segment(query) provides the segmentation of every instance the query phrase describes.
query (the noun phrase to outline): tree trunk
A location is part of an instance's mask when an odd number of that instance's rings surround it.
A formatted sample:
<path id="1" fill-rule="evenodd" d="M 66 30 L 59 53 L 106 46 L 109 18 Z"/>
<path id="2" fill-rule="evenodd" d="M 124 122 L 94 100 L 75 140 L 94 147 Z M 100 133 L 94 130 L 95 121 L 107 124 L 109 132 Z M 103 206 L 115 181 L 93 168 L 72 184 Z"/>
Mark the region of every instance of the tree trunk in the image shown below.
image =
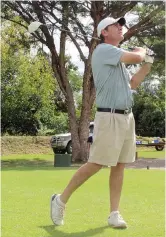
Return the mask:
<path id="1" fill-rule="evenodd" d="M 91 64 L 91 59 L 93 51 L 97 44 L 96 40 L 92 39 L 90 43 L 88 60 L 86 60 L 84 73 L 83 82 L 83 86 L 82 107 L 80 120 L 79 129 L 80 146 L 80 150 L 81 160 L 87 160 L 88 156 L 88 146 L 87 141 L 89 134 L 89 127 L 91 111 L 94 102 L 95 96 L 95 90 L 92 73 Z M 96 19 L 94 22 L 96 26 L 100 20 L 101 20 L 103 8 L 103 3 L 104 2 L 101 1 L 97 2 L 92 2 L 91 9 L 91 14 L 92 18 Z M 93 37 L 96 37 L 96 27 L 94 27 Z"/>
<path id="2" fill-rule="evenodd" d="M 89 134 L 89 127 L 91 111 L 94 102 L 95 96 L 95 90 L 92 73 L 91 66 L 91 58 L 93 50 L 96 45 L 96 43 L 94 40 L 91 44 L 91 47 L 89 52 L 89 56 L 87 60 L 87 62 L 85 66 L 85 71 L 83 79 L 83 90 L 82 103 L 82 107 L 80 121 L 79 128 L 80 128 L 79 132 L 80 144 L 80 148 L 81 158 L 82 160 L 86 160 L 88 155 L 88 150 L 87 141 Z"/>
<path id="3" fill-rule="evenodd" d="M 58 72 L 57 71 L 57 65 L 56 56 L 54 53 L 54 51 L 52 51 L 52 66 L 55 76 L 62 91 L 65 97 L 67 105 L 69 121 L 69 125 L 71 134 L 72 146 L 72 160 L 74 161 L 80 159 L 80 144 L 78 132 L 78 127 L 76 115 L 74 100 L 72 90 L 67 77 L 66 74 Z"/>
<path id="4" fill-rule="evenodd" d="M 68 91 L 66 100 L 67 104 L 69 120 L 69 124 L 71 133 L 72 147 L 72 160 L 74 161 L 79 160 L 81 159 L 80 152 L 80 144 L 78 130 L 78 126 L 76 116 L 76 114 L 74 102 L 73 95 L 70 87 L 68 87 L 67 90 Z"/>

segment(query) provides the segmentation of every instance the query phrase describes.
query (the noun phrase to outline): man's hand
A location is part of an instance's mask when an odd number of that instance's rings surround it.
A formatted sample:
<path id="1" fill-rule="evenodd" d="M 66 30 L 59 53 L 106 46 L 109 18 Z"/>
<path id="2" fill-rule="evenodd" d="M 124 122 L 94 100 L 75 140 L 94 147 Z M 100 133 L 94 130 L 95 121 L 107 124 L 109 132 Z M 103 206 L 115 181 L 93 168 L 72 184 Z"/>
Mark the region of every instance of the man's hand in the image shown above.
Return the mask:
<path id="1" fill-rule="evenodd" d="M 154 56 L 155 55 L 153 50 L 152 50 L 148 48 L 146 48 L 146 55 L 150 56 Z"/>
<path id="2" fill-rule="evenodd" d="M 155 55 L 153 51 L 152 50 L 148 48 L 137 47 L 135 48 L 128 48 L 133 50 L 132 51 L 132 52 L 136 52 L 141 53 L 145 55 L 144 58 L 144 62 L 147 63 L 153 64 L 154 60 L 154 55 Z"/>
<path id="3" fill-rule="evenodd" d="M 144 60 L 146 64 L 147 63 L 153 64 L 154 60 L 154 52 L 148 48 L 146 48 L 146 55 Z"/>
<path id="4" fill-rule="evenodd" d="M 153 64 L 154 60 L 154 57 L 153 57 L 146 55 L 144 61 L 146 63 L 148 63 Z"/>

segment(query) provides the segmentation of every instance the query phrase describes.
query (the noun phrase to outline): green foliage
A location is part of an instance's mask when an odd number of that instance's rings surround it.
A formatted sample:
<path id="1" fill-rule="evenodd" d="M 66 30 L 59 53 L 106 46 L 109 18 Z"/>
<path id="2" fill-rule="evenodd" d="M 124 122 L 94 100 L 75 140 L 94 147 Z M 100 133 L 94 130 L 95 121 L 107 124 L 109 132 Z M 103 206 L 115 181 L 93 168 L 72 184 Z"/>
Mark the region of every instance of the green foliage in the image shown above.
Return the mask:
<path id="1" fill-rule="evenodd" d="M 76 94 L 80 92 L 82 85 L 82 76 L 81 78 L 80 74 L 73 70 L 70 70 L 69 73 L 69 79 L 73 92 Z"/>
<path id="2" fill-rule="evenodd" d="M 32 57 L 28 51 L 25 52 L 20 46 L 17 50 L 14 46 L 14 37 L 10 41 L 6 40 L 9 39 L 6 35 L 6 28 L 2 35 L 2 71 L 1 75 L 2 83 L 2 133 L 9 132 L 9 134 L 37 134 L 39 127 L 39 122 L 43 115 L 42 111 L 44 111 L 45 116 L 42 122 L 47 122 L 50 112 L 54 111 L 54 95 L 55 81 L 52 74 L 52 70 L 48 62 L 44 56 Z M 12 24 L 7 28 L 9 31 L 9 37 L 11 32 L 13 33 L 17 31 Z"/>
<path id="3" fill-rule="evenodd" d="M 165 97 L 164 95 L 165 85 L 164 81 L 160 81 L 160 83 L 158 86 L 156 85 L 152 87 L 149 83 L 149 87 L 143 85 L 136 91 L 138 92 L 134 94 L 134 102 L 135 104 L 133 110 L 136 122 L 136 134 L 138 135 L 145 136 L 160 137 L 164 137 L 165 135 Z"/>
<path id="4" fill-rule="evenodd" d="M 63 113 L 59 112 L 57 113 L 55 115 L 55 113 L 50 116 L 49 121 L 49 123 L 44 123 L 43 120 L 43 118 L 41 118 L 41 122 L 43 122 L 41 126 L 40 125 L 40 129 L 38 135 L 53 135 L 61 133 L 65 133 L 69 131 L 68 118 L 67 113 Z"/>
<path id="5" fill-rule="evenodd" d="M 164 3 L 161 1 L 158 2 L 154 1 L 145 1 L 133 7 L 133 12 L 135 16 L 137 16 L 136 20 L 132 22 L 131 21 L 131 26 L 141 21 L 147 16 L 148 16 L 150 11 L 151 12 L 157 9 L 158 5 L 162 5 L 163 4 L 163 8 L 154 15 L 149 21 L 149 27 L 146 26 L 146 24 L 141 25 L 141 29 L 142 29 L 136 36 L 131 38 L 128 43 L 131 47 L 139 46 L 141 47 L 146 46 L 153 50 L 156 56 L 155 55 L 155 60 L 152 69 L 151 75 L 160 77 L 165 75 L 165 14 Z"/>
<path id="6" fill-rule="evenodd" d="M 62 94 L 52 73 L 52 69 L 49 62 L 48 55 L 44 54 L 40 49 L 37 54 L 33 55 L 33 48 L 25 47 L 25 41 L 29 42 L 28 36 L 22 40 L 21 35 L 26 32 L 21 27 L 13 23 L 3 24 L 2 41 L 2 68 L 1 72 L 2 84 L 2 134 L 8 133 L 11 134 L 27 134 L 32 135 L 43 134 L 52 134 L 69 131 L 66 102 Z M 66 57 L 66 62 L 68 65 L 68 72 L 70 83 L 74 93 L 75 99 L 76 101 L 79 94 L 82 86 L 82 78 L 77 71 L 77 67 L 70 62 L 70 57 Z"/>
<path id="7" fill-rule="evenodd" d="M 25 30 L 25 28 L 15 23 L 8 21 L 3 21 L 2 24 L 2 34 L 3 40 L 6 44 L 10 45 L 10 50 L 14 51 L 12 52 L 16 52 L 20 49 L 22 49 L 25 51 L 29 51 L 31 46 L 31 43 L 35 40 L 31 41 L 31 37 Z M 21 18 L 18 16 L 16 16 L 12 18 L 14 21 L 22 23 L 21 22 Z"/>
<path id="8" fill-rule="evenodd" d="M 83 79 L 79 72 L 78 71 L 78 67 L 74 65 L 71 61 L 71 57 L 67 56 L 66 57 L 66 62 L 65 62 L 67 70 L 67 73 L 69 80 L 70 85 L 73 92 L 74 99 L 76 104 L 76 108 L 78 112 L 79 109 L 79 114 L 81 109 L 82 91 L 82 87 Z M 67 113 L 67 104 L 64 96 L 58 85 L 57 86 L 55 89 L 55 95 L 54 100 L 56 107 L 56 111 L 60 112 L 64 112 Z M 80 108 L 79 106 L 80 104 Z"/>

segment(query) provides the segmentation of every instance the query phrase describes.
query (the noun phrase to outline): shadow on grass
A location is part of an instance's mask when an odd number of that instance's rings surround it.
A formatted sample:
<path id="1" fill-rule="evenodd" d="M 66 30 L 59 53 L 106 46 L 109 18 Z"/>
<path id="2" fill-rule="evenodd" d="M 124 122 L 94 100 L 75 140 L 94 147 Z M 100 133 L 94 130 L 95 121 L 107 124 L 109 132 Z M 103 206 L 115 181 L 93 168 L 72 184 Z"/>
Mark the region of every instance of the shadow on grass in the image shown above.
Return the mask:
<path id="1" fill-rule="evenodd" d="M 54 161 L 46 160 L 38 158 L 28 159 L 22 159 L 18 158 L 20 159 L 13 159 L 1 160 L 1 164 L 2 170 L 6 171 L 11 170 L 25 171 L 34 170 L 69 170 L 79 169 L 77 168 L 81 166 L 78 164 L 73 164 L 69 167 L 54 167 Z"/>
<path id="2" fill-rule="evenodd" d="M 41 166 L 50 166 L 54 163 L 51 161 L 45 160 L 38 158 L 35 158 L 31 159 L 15 159 L 1 160 L 2 164 L 2 167 L 20 166 L 36 166 L 40 165 Z"/>
<path id="3" fill-rule="evenodd" d="M 78 232 L 66 233 L 58 229 L 59 227 L 54 226 L 56 225 L 50 225 L 48 226 L 40 226 L 40 228 L 44 229 L 49 235 L 51 237 L 87 237 L 96 236 L 96 235 L 101 233 L 106 229 L 111 228 L 108 225 L 100 227 L 94 229 L 90 229 L 85 231 Z M 117 229 L 120 230 L 125 230 L 123 229 Z M 113 230 L 112 227 L 111 230 Z"/>
<path id="4" fill-rule="evenodd" d="M 25 159 L 21 158 L 23 159 L 17 158 L 19 159 L 3 159 L 1 160 L 1 164 L 2 170 L 6 171 L 13 170 L 23 171 L 38 170 L 75 170 L 79 168 L 79 167 L 83 165 L 83 163 L 72 163 L 70 167 L 54 167 L 54 159 L 53 157 L 51 161 L 49 158 L 49 160 L 38 158 L 32 157 L 34 158 Z M 164 159 L 154 158 L 139 158 L 139 159 L 134 162 L 135 163 L 128 164 L 127 163 L 126 168 L 136 169 L 151 168 L 164 168 L 165 166 L 165 161 Z"/>

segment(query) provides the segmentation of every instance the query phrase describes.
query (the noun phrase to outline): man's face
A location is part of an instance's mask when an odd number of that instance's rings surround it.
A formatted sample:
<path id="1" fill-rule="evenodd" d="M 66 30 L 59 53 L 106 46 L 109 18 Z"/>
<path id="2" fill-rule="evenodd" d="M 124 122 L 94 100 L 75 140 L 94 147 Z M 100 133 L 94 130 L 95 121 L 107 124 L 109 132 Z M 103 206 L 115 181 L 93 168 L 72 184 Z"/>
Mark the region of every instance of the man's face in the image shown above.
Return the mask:
<path id="1" fill-rule="evenodd" d="M 123 32 L 123 26 L 122 26 L 118 23 L 114 23 L 116 24 L 109 25 L 107 28 L 107 30 L 103 30 L 102 32 L 103 36 L 109 40 L 113 40 L 119 42 L 120 42 L 124 39 Z"/>

